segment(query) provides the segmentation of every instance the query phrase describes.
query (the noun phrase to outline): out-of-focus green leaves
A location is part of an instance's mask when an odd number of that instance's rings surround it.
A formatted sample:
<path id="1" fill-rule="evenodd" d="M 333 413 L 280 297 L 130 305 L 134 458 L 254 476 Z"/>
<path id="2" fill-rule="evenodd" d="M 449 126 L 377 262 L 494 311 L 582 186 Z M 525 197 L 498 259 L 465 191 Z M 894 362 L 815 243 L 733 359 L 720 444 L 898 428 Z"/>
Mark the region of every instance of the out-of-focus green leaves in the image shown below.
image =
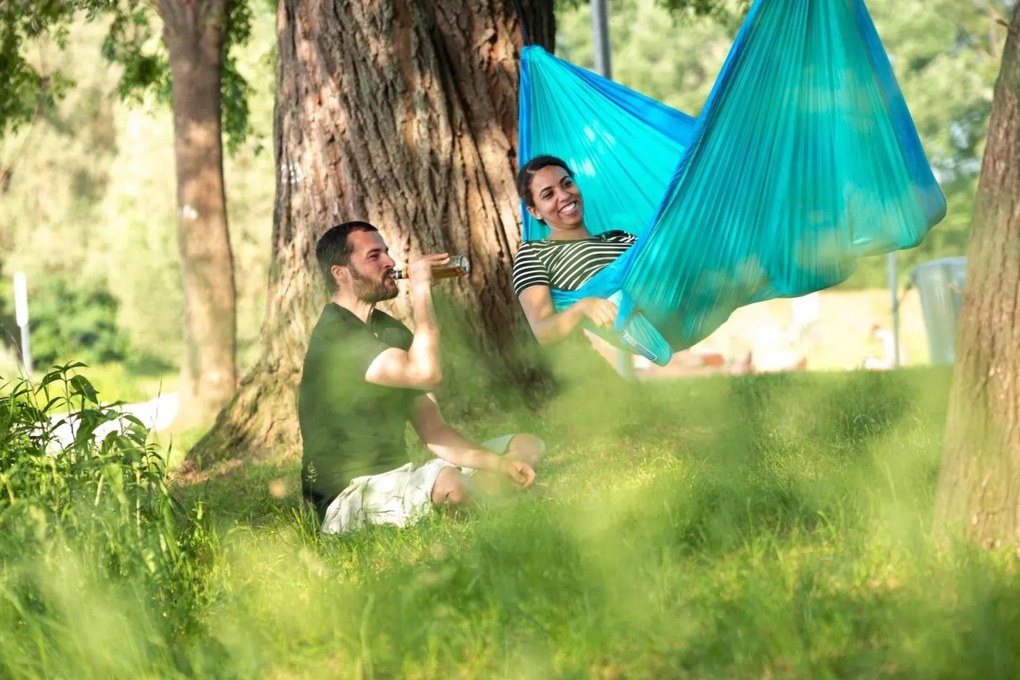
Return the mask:
<path id="1" fill-rule="evenodd" d="M 228 149 L 231 153 L 236 152 L 251 130 L 249 119 L 249 100 L 253 90 L 238 69 L 237 62 L 237 47 L 245 45 L 252 36 L 252 10 L 245 0 L 235 0 L 231 6 L 230 27 L 225 37 L 224 58 L 221 76 L 221 90 L 223 117 L 222 128 L 226 137 Z"/>
<path id="2" fill-rule="evenodd" d="M 26 3 L 19 0 L 0 0 L 0 93 L 0 136 L 34 118 L 39 112 L 52 106 L 69 84 L 60 74 L 42 74 L 26 57 L 25 51 L 31 42 L 44 37 L 50 37 L 59 43 L 66 35 L 66 27 L 71 17 L 70 4 L 56 0 L 42 0 Z"/>
<path id="3" fill-rule="evenodd" d="M 63 74 L 31 58 L 32 47 L 50 42 L 58 48 L 64 47 L 70 25 L 79 17 L 89 21 L 108 22 L 108 31 L 102 46 L 102 54 L 111 63 L 121 68 L 118 91 L 122 98 L 138 101 L 151 93 L 160 101 L 170 103 L 172 82 L 165 50 L 160 39 L 160 22 L 151 3 L 140 0 L 34 0 L 26 3 L 20 0 L 0 0 L 0 91 L 6 94 L 0 98 L 0 138 L 53 107 L 74 83 Z M 247 0 L 227 0 L 229 19 L 226 28 L 222 81 L 223 127 L 229 150 L 235 151 L 250 132 L 248 104 L 249 87 L 236 67 L 235 48 L 246 43 L 251 34 L 251 9 Z"/>
<path id="4" fill-rule="evenodd" d="M 21 270 L 28 276 L 34 345 L 37 305 L 47 279 L 58 278 L 68 282 L 102 281 L 116 302 L 116 328 L 128 345 L 132 364 L 176 365 L 181 352 L 182 298 L 177 260 L 175 179 L 173 155 L 173 126 L 169 107 L 160 102 L 155 91 L 138 92 L 129 103 L 116 96 L 121 73 L 99 53 L 109 26 L 77 15 L 63 49 L 47 48 L 47 67 L 65 73 L 76 83 L 54 107 L 0 140 L 0 344 L 0 369 L 14 373 L 18 330 L 14 322 L 10 275 Z M 271 140 L 274 81 L 274 12 L 260 0 L 252 3 L 251 41 L 230 51 L 231 63 L 249 87 L 248 136 L 224 161 L 238 289 L 239 360 L 245 365 L 254 359 L 265 299 L 274 181 Z M 151 46 L 161 49 L 158 35 L 151 35 Z M 84 357 L 95 366 L 100 360 L 89 354 Z M 82 355 L 62 353 L 55 360 Z M 231 124 L 225 108 L 224 125 Z"/>
<path id="5" fill-rule="evenodd" d="M 934 168 L 945 182 L 977 174 L 991 107 L 993 84 L 999 68 L 1007 29 L 997 21 L 1008 16 L 1009 3 L 998 0 L 872 0 L 867 3 L 889 55 L 915 122 Z"/>
<path id="6" fill-rule="evenodd" d="M 58 277 L 40 281 L 34 296 L 30 325 L 34 361 L 41 365 L 74 359 L 94 363 L 122 360 L 126 357 L 127 341 L 119 331 L 116 324 L 117 303 L 102 281 L 78 281 L 72 284 Z M 72 386 L 79 384 L 72 381 Z"/>

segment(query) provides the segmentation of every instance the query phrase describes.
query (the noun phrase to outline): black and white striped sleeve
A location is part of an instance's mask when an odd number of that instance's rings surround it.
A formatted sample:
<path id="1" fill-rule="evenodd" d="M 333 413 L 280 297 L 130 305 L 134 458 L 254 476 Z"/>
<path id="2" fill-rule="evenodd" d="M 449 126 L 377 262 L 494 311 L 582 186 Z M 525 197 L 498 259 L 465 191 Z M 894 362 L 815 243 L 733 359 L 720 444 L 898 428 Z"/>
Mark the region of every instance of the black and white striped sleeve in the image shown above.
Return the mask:
<path id="1" fill-rule="evenodd" d="M 550 286 L 549 274 L 534 249 L 529 243 L 522 243 L 514 262 L 513 271 L 513 286 L 518 297 L 526 288 L 538 285 Z"/>

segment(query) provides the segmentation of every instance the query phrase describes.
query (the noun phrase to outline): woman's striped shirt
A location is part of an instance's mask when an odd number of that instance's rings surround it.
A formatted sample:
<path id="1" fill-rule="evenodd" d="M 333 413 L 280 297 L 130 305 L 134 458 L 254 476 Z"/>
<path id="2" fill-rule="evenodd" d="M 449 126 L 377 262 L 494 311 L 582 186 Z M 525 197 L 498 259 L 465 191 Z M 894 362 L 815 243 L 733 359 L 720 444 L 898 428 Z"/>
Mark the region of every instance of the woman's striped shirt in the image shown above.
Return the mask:
<path id="1" fill-rule="evenodd" d="M 523 242 L 517 254 L 513 269 L 513 285 L 517 296 L 528 287 L 542 285 L 562 290 L 577 290 L 595 274 L 616 259 L 635 242 L 636 237 L 623 231 L 615 230 L 602 233 L 587 239 L 579 240 L 542 240 Z"/>

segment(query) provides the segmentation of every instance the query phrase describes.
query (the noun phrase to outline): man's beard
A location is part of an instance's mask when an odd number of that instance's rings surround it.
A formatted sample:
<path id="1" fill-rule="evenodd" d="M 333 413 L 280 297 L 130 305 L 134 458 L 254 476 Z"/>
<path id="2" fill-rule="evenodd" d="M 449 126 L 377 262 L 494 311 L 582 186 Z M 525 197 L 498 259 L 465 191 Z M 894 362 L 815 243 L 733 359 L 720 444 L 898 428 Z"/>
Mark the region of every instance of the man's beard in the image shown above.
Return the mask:
<path id="1" fill-rule="evenodd" d="M 387 276 L 381 280 L 376 280 L 364 275 L 354 266 L 349 266 L 351 276 L 352 292 L 358 299 L 368 303 L 373 303 L 395 298 L 399 292 L 395 282 Z"/>

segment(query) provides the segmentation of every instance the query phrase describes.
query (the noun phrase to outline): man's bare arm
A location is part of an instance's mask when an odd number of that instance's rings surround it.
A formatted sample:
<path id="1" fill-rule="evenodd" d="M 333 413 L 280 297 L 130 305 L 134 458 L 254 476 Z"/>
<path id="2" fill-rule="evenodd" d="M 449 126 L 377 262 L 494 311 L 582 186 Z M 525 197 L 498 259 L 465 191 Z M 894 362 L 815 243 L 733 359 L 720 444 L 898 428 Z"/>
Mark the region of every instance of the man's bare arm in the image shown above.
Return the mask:
<path id="1" fill-rule="evenodd" d="M 442 381 L 439 353 L 439 329 L 434 310 L 431 291 L 432 277 L 432 268 L 450 261 L 446 253 L 426 256 L 412 263 L 409 269 L 414 327 L 412 344 L 409 349 L 391 348 L 380 353 L 366 371 L 365 380 L 371 383 L 392 387 L 399 387 L 430 390 L 438 386 Z"/>
<path id="2" fill-rule="evenodd" d="M 488 471 L 505 476 L 522 488 L 529 488 L 534 481 L 535 473 L 532 467 L 526 462 L 509 459 L 482 448 L 476 443 L 468 439 L 446 422 L 442 415 L 435 397 L 431 393 L 415 399 L 412 424 L 423 443 L 438 457 L 454 465 Z"/>

